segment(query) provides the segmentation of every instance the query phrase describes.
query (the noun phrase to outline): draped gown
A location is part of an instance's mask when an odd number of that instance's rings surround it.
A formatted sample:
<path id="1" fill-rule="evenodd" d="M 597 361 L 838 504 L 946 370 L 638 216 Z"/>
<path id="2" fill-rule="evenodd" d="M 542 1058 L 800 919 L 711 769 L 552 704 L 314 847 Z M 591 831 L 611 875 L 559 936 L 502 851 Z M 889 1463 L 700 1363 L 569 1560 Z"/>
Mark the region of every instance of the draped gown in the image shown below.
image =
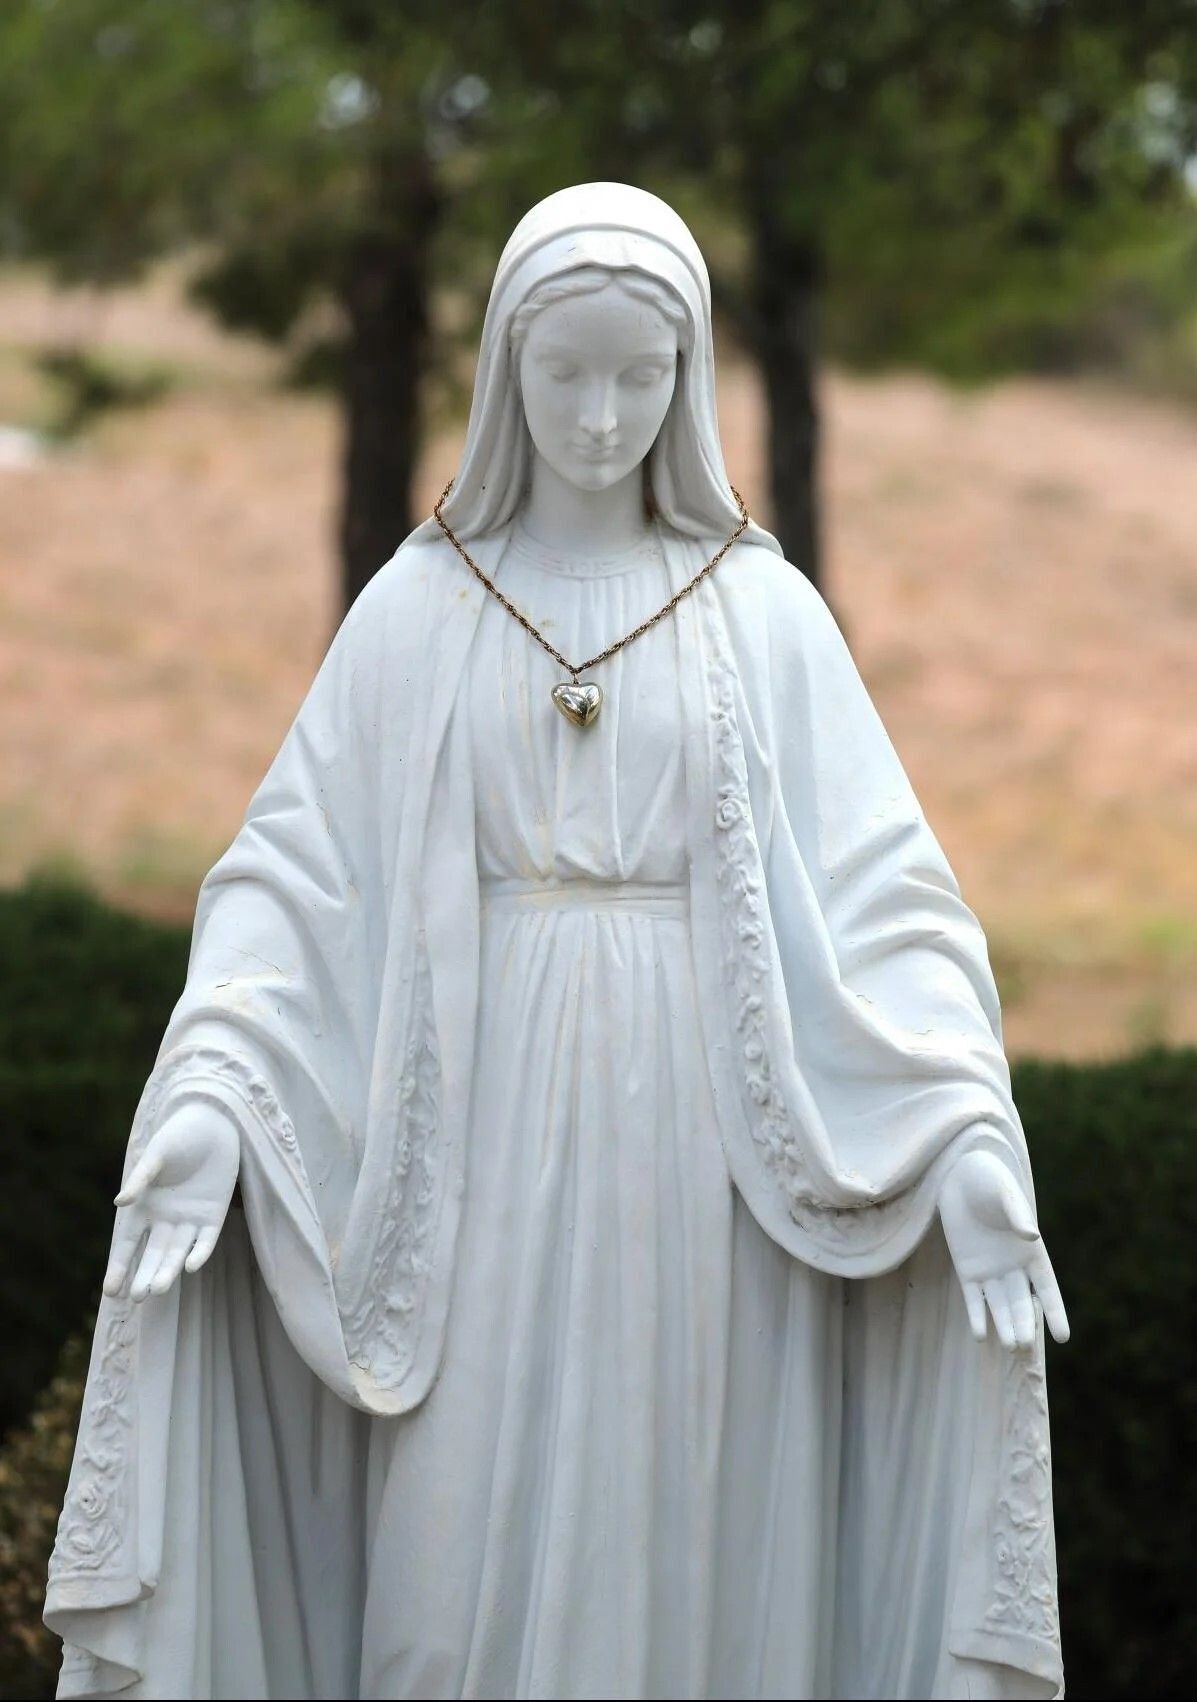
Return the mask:
<path id="1" fill-rule="evenodd" d="M 367 1587 L 360 1694 L 364 1697 L 806 1696 L 828 1693 L 842 1345 L 840 1285 L 786 1255 L 758 1228 L 732 1187 L 723 1155 L 701 1037 L 689 932 L 682 739 L 674 645 L 666 622 L 594 671 L 606 695 L 598 722 L 578 730 L 553 708 L 548 691 L 562 672 L 493 599 L 487 600 L 447 738 L 466 742 L 474 772 L 482 924 L 478 1055 L 469 1131 L 464 1213 L 442 1371 L 427 1400 L 408 1416 L 371 1421 L 367 1489 Z M 564 559 L 515 528 L 496 580 L 566 656 L 589 656 L 654 612 L 670 593 L 656 538 L 614 559 Z"/>

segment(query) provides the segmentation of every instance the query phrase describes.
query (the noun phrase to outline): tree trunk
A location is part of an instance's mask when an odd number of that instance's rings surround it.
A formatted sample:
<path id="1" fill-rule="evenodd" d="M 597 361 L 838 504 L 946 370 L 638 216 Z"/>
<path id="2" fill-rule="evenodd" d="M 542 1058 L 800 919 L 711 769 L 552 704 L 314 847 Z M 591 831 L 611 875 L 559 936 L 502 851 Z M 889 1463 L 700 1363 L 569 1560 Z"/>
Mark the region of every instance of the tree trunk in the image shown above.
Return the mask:
<path id="1" fill-rule="evenodd" d="M 822 277 L 821 257 L 812 239 L 787 233 L 777 215 L 777 202 L 766 194 L 753 208 L 754 270 L 752 310 L 752 338 L 766 396 L 768 475 L 774 530 L 788 558 L 822 590 L 817 481 L 819 434 L 816 388 L 818 349 L 818 311 Z"/>
<path id="2" fill-rule="evenodd" d="M 412 489 L 422 439 L 422 385 L 429 325 L 430 245 L 439 209 L 433 187 L 421 178 L 416 189 L 398 205 L 380 206 L 376 224 L 356 238 L 347 261 L 341 293 L 349 328 L 345 383 L 345 424 L 344 473 L 340 527 L 343 604 L 347 610 L 367 581 L 387 561 L 414 524 Z"/>

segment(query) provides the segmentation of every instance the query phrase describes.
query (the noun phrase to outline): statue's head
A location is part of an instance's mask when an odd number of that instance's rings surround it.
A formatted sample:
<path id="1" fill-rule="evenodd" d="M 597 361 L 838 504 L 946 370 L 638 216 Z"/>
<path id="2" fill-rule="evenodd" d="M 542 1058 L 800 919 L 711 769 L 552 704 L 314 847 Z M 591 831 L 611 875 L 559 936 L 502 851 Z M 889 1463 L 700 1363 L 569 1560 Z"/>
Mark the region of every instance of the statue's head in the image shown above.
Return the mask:
<path id="1" fill-rule="evenodd" d="M 689 537 L 723 539 L 739 525 L 740 511 L 725 471 L 717 427 L 709 278 L 701 253 L 683 219 L 660 198 L 627 184 L 595 183 L 564 189 L 538 203 L 517 225 L 500 256 L 484 322 L 471 411 L 459 472 L 441 512 L 461 538 L 493 531 L 512 519 L 526 491 L 534 449 L 564 479 L 584 489 L 601 491 L 643 464 L 647 499 L 666 525 Z M 775 549 L 776 542 L 753 527 L 749 535 Z"/>

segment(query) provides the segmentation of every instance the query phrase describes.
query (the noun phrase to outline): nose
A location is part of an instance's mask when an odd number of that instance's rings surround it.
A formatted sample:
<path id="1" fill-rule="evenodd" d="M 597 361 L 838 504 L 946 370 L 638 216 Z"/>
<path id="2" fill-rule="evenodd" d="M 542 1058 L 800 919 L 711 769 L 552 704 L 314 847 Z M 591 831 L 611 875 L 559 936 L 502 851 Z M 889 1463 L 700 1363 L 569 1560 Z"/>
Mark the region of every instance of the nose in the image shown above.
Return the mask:
<path id="1" fill-rule="evenodd" d="M 584 435 L 597 444 L 614 435 L 617 424 L 615 385 L 612 379 L 595 380 L 586 390 L 579 416 L 579 428 Z"/>

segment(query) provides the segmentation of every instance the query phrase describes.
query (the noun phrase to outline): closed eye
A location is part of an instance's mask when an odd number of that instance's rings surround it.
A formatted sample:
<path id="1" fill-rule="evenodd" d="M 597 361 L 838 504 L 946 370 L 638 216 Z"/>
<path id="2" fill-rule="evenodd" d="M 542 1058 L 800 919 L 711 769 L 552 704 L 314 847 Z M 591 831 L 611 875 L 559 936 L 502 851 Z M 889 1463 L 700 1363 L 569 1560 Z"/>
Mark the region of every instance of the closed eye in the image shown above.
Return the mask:
<path id="1" fill-rule="evenodd" d="M 637 363 L 625 373 L 624 377 L 635 386 L 648 387 L 659 382 L 667 370 L 666 363 L 657 361 Z"/>

